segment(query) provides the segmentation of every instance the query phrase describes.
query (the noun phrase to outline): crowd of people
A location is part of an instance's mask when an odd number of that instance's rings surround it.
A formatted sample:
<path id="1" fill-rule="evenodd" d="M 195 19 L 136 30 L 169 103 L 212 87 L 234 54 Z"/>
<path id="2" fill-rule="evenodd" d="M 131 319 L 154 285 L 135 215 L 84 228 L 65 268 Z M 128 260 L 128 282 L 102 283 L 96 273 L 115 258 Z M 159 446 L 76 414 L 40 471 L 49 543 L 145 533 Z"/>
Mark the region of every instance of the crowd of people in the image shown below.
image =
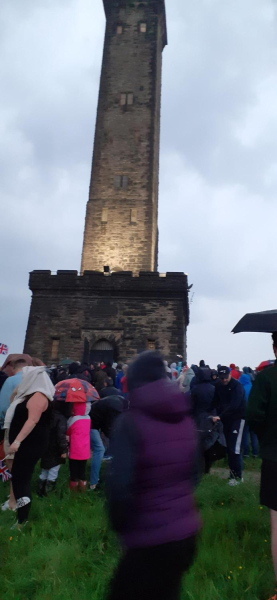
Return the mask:
<path id="1" fill-rule="evenodd" d="M 261 502 L 271 510 L 272 548 L 273 561 L 277 580 L 277 440 L 277 364 L 258 374 L 247 366 L 241 370 L 233 364 L 212 369 L 203 361 L 190 367 L 180 362 L 169 365 L 158 352 L 144 352 L 131 362 L 122 365 L 107 363 L 90 364 L 73 362 L 66 367 L 53 365 L 49 369 L 38 359 L 25 355 L 9 355 L 0 372 L 0 459 L 4 460 L 11 474 L 9 498 L 2 506 L 2 512 L 9 510 L 18 512 L 15 527 L 22 529 L 30 518 L 31 496 L 31 481 L 37 463 L 41 460 L 41 469 L 37 485 L 37 494 L 42 498 L 54 491 L 60 467 L 68 458 L 69 468 L 69 487 L 71 494 L 93 492 L 98 489 L 102 460 L 107 461 L 105 488 L 110 522 L 122 541 L 125 550 L 110 586 L 109 600 L 142 599 L 178 599 L 182 577 L 194 560 L 201 523 L 194 497 L 194 489 L 204 473 L 208 474 L 215 460 L 227 456 L 229 468 L 229 485 L 235 486 L 243 484 L 243 457 L 249 457 L 251 447 L 253 459 L 260 455 L 263 460 L 261 488 Z M 273 350 L 277 356 L 277 334 L 273 334 Z M 90 458 L 90 480 L 87 484 L 87 463 Z"/>

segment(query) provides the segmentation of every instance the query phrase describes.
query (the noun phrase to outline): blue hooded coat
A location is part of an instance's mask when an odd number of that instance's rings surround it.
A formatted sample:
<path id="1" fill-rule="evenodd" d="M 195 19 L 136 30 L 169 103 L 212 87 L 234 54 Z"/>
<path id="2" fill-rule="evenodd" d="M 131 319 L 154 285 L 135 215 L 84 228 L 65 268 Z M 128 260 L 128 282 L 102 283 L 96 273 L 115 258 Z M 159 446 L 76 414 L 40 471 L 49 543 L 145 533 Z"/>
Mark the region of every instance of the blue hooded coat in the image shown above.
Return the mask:
<path id="1" fill-rule="evenodd" d="M 246 401 L 247 401 L 252 387 L 252 383 L 251 380 L 250 375 L 246 374 L 242 374 L 240 377 L 239 381 L 242 385 L 245 391 Z"/>

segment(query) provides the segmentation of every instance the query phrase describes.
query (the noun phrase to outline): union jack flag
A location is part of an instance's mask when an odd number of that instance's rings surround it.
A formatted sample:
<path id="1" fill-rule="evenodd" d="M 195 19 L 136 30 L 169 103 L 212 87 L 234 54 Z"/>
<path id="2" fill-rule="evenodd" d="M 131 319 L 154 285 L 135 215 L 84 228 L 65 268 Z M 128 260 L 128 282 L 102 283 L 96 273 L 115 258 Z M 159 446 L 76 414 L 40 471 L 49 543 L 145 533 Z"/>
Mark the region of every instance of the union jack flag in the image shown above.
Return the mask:
<path id="1" fill-rule="evenodd" d="M 8 353 L 8 346 L 4 344 L 1 344 L 0 342 L 0 354 L 7 355 Z"/>
<path id="2" fill-rule="evenodd" d="M 3 461 L 0 461 L 0 475 L 2 478 L 2 482 L 5 482 L 11 479 L 11 474 L 6 466 Z"/>

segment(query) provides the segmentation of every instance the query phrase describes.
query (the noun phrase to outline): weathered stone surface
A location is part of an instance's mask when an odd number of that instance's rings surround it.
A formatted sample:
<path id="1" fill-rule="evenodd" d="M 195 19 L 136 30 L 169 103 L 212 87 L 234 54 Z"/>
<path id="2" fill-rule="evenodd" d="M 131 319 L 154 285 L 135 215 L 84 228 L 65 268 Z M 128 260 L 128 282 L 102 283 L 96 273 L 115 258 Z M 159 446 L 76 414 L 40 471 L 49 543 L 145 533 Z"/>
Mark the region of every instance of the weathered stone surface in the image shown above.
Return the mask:
<path id="1" fill-rule="evenodd" d="M 35 271 L 30 274 L 30 287 L 33 294 L 24 352 L 38 356 L 48 365 L 54 357 L 51 355 L 53 339 L 59 339 L 59 351 L 56 361 L 66 357 L 79 360 L 83 358 L 85 338 L 88 340 L 90 349 L 99 340 L 104 338 L 111 342 L 114 349 L 114 358 L 121 361 L 131 358 L 139 352 L 147 349 L 150 341 L 169 359 L 176 358 L 177 354 L 186 354 L 184 332 L 188 321 L 187 288 L 187 277 L 183 274 L 160 277 L 155 275 L 134 277 L 116 274 L 109 276 L 87 272 L 82 276 L 68 272 L 52 275 L 47 271 Z"/>
<path id="2" fill-rule="evenodd" d="M 66 357 L 79 360 L 101 340 L 105 340 L 112 346 L 114 360 L 125 360 L 148 348 L 161 350 L 167 359 L 176 359 L 177 354 L 186 355 L 186 327 L 188 323 L 188 302 L 187 277 L 182 273 L 171 273 L 161 277 L 157 270 L 157 241 L 158 187 L 162 50 L 167 42 L 164 0 L 103 0 L 107 20 L 89 198 L 87 209 L 82 260 L 82 276 L 75 271 L 58 271 L 57 276 L 48 271 L 33 271 L 30 275 L 30 288 L 33 294 L 25 345 L 25 352 L 42 358 L 47 365 Z M 128 187 L 115 188 L 115 177 L 128 177 Z M 132 104 L 122 105 L 122 94 L 131 94 Z M 112 274 L 103 274 L 103 266 L 109 266 Z"/>
<path id="3" fill-rule="evenodd" d="M 87 207 L 81 271 L 93 269 L 103 270 L 104 265 L 109 265 L 112 270 L 131 270 L 136 273 L 143 269 L 153 271 L 157 268 L 157 230 L 161 84 L 162 51 L 166 41 L 166 28 L 164 0 L 150 0 L 139 2 L 104 0 L 107 21 L 104 48 L 89 198 Z M 128 189 L 115 189 L 115 176 L 128 176 Z M 121 96 L 123 94 L 133 93 L 133 105 L 121 105 Z M 141 23 L 146 25 L 146 33 L 140 31 Z M 117 34 L 117 28 L 120 24 L 123 33 Z"/>

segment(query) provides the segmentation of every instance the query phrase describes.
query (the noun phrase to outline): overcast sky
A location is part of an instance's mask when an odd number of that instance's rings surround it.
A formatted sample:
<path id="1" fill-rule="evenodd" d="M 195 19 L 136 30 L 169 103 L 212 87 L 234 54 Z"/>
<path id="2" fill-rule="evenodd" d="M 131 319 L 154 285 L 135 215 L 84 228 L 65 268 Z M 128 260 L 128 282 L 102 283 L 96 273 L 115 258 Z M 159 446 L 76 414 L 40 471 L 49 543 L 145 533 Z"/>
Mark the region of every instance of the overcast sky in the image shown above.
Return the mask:
<path id="1" fill-rule="evenodd" d="M 255 367 L 260 361 L 271 357 L 270 335 L 262 334 L 231 335 L 230 330 L 246 312 L 277 308 L 277 270 L 275 248 L 277 221 L 277 2 L 272 0 L 167 0 L 167 13 L 169 46 L 164 50 L 159 221 L 160 234 L 159 271 L 185 271 L 194 285 L 188 341 L 188 361 L 195 362 L 204 359 L 212 365 L 234 362 Z M 79 269 L 86 204 L 88 192 L 105 21 L 101 0 L 2 0 L 0 4 L 0 180 L 1 230 L 0 342 L 8 344 L 10 352 L 22 351 L 30 303 L 27 274 L 34 269 Z"/>

